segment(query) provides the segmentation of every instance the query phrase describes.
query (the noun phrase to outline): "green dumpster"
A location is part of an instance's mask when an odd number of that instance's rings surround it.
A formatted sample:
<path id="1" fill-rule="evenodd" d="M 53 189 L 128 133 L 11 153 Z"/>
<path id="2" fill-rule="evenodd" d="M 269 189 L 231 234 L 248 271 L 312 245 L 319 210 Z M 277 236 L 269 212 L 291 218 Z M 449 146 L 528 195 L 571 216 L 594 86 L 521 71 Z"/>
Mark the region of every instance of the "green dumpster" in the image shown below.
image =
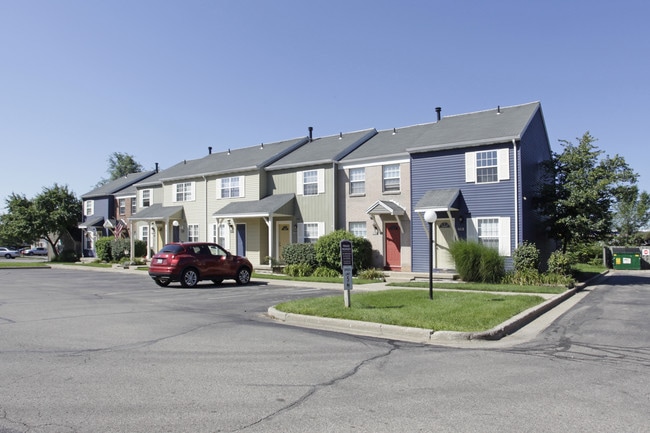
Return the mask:
<path id="1" fill-rule="evenodd" d="M 637 248 L 612 248 L 612 254 L 613 268 L 620 270 L 641 270 L 641 251 Z"/>

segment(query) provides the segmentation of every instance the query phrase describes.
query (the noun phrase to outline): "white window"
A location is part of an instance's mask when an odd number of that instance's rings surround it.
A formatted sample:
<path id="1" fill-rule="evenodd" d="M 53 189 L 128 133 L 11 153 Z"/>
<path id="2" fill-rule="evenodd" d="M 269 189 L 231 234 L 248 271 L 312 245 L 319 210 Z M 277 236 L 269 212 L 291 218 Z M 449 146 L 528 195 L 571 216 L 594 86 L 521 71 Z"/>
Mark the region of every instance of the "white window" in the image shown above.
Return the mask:
<path id="1" fill-rule="evenodd" d="M 141 191 L 141 200 L 140 205 L 142 208 L 149 207 L 152 203 L 151 204 L 152 190 L 150 189 L 146 189 Z"/>
<path id="2" fill-rule="evenodd" d="M 492 183 L 509 179 L 509 148 L 496 150 L 475 152 L 469 152 L 465 154 L 466 172 L 466 182 L 479 183 Z"/>
<path id="3" fill-rule="evenodd" d="M 147 242 L 148 241 L 149 229 L 148 225 L 144 225 L 140 226 L 140 239 L 145 242 Z"/>
<path id="4" fill-rule="evenodd" d="M 383 179 L 383 192 L 392 191 L 400 191 L 400 168 L 399 164 L 394 164 L 390 165 L 383 166 L 382 181 Z"/>
<path id="5" fill-rule="evenodd" d="M 298 239 L 298 243 L 315 243 L 318 239 L 318 238 L 324 234 L 324 222 L 308 222 L 298 224 L 297 231 Z"/>
<path id="6" fill-rule="evenodd" d="M 189 224 L 188 227 L 188 242 L 198 242 L 199 240 L 199 225 L 197 224 Z"/>
<path id="7" fill-rule="evenodd" d="M 131 214 L 134 215 L 137 211 L 137 202 L 136 198 L 131 198 L 130 200 Z"/>
<path id="8" fill-rule="evenodd" d="M 349 231 L 356 236 L 364 238 L 366 238 L 367 232 L 367 227 L 366 222 L 350 222 L 349 225 Z"/>
<path id="9" fill-rule="evenodd" d="M 365 194 L 365 168 L 354 168 L 349 170 L 350 191 L 350 195 Z"/>
<path id="10" fill-rule="evenodd" d="M 227 178 L 222 178 L 217 180 L 217 198 L 227 198 L 244 197 L 244 177 L 229 177 Z"/>
<path id="11" fill-rule="evenodd" d="M 126 199 L 124 198 L 122 198 L 118 200 L 119 206 L 119 215 L 125 215 L 126 213 Z"/>
<path id="12" fill-rule="evenodd" d="M 174 184 L 174 202 L 185 202 L 194 200 L 194 182 L 186 182 L 182 183 Z"/>
<path id="13" fill-rule="evenodd" d="M 467 239 L 476 241 L 499 251 L 500 256 L 511 256 L 511 247 L 510 243 L 511 237 L 510 217 L 482 217 L 480 218 L 472 218 L 468 220 L 467 231 Z"/>
<path id="14" fill-rule="evenodd" d="M 220 245 L 224 248 L 229 249 L 230 247 L 230 241 L 229 243 L 230 237 L 229 227 L 227 223 L 223 223 L 219 225 L 218 230 L 218 239 L 217 243 Z"/>
<path id="15" fill-rule="evenodd" d="M 315 169 L 317 170 L 299 171 L 296 174 L 296 178 L 297 182 L 296 189 L 298 195 L 317 195 L 325 192 L 324 183 L 324 169 Z"/>
<path id="16" fill-rule="evenodd" d="M 84 214 L 85 216 L 89 216 L 94 214 L 94 201 L 92 200 L 86 200 L 84 204 Z"/>
<path id="17" fill-rule="evenodd" d="M 210 236 L 209 241 L 213 243 L 221 243 L 219 242 L 218 233 L 218 224 L 212 224 L 210 228 Z"/>

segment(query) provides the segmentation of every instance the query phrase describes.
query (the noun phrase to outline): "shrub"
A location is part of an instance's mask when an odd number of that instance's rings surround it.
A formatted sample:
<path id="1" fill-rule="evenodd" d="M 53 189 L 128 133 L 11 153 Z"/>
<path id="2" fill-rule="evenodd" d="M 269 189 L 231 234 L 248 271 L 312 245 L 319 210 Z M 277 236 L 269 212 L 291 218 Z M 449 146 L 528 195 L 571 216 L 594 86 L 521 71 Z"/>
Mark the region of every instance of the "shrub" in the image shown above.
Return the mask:
<path id="1" fill-rule="evenodd" d="M 322 266 L 315 269 L 312 274 L 313 277 L 330 278 L 336 278 L 341 276 L 341 275 L 338 271 L 325 267 Z"/>
<path id="2" fill-rule="evenodd" d="M 513 260 L 514 270 L 516 271 L 539 270 L 540 261 L 539 256 L 540 253 L 537 247 L 533 244 L 526 241 L 517 247 L 513 253 Z"/>
<path id="3" fill-rule="evenodd" d="M 602 264 L 603 247 L 597 243 L 581 244 L 572 245 L 567 252 L 572 263 L 594 264 Z"/>
<path id="4" fill-rule="evenodd" d="M 479 270 L 480 276 L 480 280 L 485 283 L 499 283 L 502 279 L 505 273 L 504 260 L 499 254 L 498 251 L 492 248 L 485 247 L 481 252 L 480 266 Z"/>
<path id="5" fill-rule="evenodd" d="M 112 261 L 121 262 L 126 258 L 130 260 L 130 239 L 126 238 L 114 238 L 111 242 L 111 251 Z"/>
<path id="6" fill-rule="evenodd" d="M 101 237 L 95 241 L 95 245 L 96 253 L 99 260 L 106 262 L 110 262 L 112 259 L 111 243 L 114 238 L 110 237 Z"/>
<path id="7" fill-rule="evenodd" d="M 295 264 L 287 265 L 284 269 L 286 275 L 294 277 L 306 277 L 312 275 L 313 269 L 311 266 L 305 263 Z"/>
<path id="8" fill-rule="evenodd" d="M 282 253 L 284 261 L 287 265 L 306 264 L 311 268 L 315 268 L 317 265 L 316 255 L 314 245 L 310 243 L 305 243 L 301 244 L 295 243 L 284 246 Z"/>
<path id="9" fill-rule="evenodd" d="M 386 274 L 381 270 L 379 269 L 372 268 L 370 269 L 365 269 L 359 272 L 357 276 L 362 279 L 373 280 L 378 280 L 385 281 Z"/>
<path id="10" fill-rule="evenodd" d="M 470 242 L 463 240 L 451 243 L 450 252 L 455 263 L 458 272 L 461 279 L 467 282 L 476 282 L 495 283 L 501 281 L 505 273 L 503 258 L 499 256 L 498 251 L 476 242 Z"/>
<path id="11" fill-rule="evenodd" d="M 468 282 L 473 281 L 480 281 L 480 265 L 481 245 L 477 243 L 460 240 L 452 243 L 449 250 L 455 263 L 456 269 L 461 279 Z"/>
<path id="12" fill-rule="evenodd" d="M 72 250 L 63 250 L 58 256 L 53 258 L 52 261 L 58 262 L 62 262 L 73 263 L 78 261 L 79 259 L 78 255 Z"/>
<path id="13" fill-rule="evenodd" d="M 135 239 L 134 242 L 134 257 L 145 257 L 147 254 L 147 244 L 144 240 Z"/>
<path id="14" fill-rule="evenodd" d="M 343 230 L 338 230 L 319 238 L 315 245 L 316 259 L 319 266 L 324 266 L 341 272 L 340 260 L 341 262 L 340 247 L 341 240 L 348 240 L 352 242 L 353 256 L 353 267 L 355 271 L 369 267 L 372 259 L 372 247 L 369 241 L 364 238 L 358 237 L 347 231 Z"/>
<path id="15" fill-rule="evenodd" d="M 552 274 L 557 274 L 565 276 L 571 276 L 571 267 L 572 263 L 569 255 L 565 254 L 560 251 L 554 251 L 550 256 L 548 260 L 548 272 Z"/>

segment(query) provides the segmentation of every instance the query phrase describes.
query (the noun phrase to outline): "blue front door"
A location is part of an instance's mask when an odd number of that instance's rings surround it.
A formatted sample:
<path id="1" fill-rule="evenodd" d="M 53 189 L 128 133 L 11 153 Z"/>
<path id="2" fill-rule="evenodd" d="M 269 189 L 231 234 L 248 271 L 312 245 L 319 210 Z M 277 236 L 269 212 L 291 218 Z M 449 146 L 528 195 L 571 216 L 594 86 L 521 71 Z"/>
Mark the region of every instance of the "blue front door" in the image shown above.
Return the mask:
<path id="1" fill-rule="evenodd" d="M 236 254 L 242 256 L 246 256 L 246 224 L 236 224 L 237 242 L 237 249 Z"/>

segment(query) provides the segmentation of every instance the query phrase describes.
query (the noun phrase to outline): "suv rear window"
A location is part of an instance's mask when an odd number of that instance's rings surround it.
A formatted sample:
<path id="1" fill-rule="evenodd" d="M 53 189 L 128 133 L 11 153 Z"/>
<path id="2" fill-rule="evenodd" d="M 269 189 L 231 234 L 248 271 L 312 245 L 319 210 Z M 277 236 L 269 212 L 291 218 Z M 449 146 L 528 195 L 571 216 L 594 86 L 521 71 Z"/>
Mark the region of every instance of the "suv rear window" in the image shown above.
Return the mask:
<path id="1" fill-rule="evenodd" d="M 184 248 L 180 245 L 166 245 L 158 252 L 161 253 L 167 253 L 176 254 L 180 253 L 184 251 Z"/>

